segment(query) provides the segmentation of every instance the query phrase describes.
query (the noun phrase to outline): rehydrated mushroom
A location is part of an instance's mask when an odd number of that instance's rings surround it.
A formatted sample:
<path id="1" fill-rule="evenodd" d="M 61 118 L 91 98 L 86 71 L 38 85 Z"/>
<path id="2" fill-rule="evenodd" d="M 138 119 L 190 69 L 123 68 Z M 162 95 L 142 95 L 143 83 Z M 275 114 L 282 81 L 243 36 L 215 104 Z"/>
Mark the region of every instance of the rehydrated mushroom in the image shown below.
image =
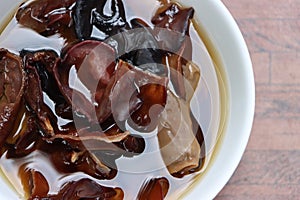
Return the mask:
<path id="1" fill-rule="evenodd" d="M 54 69 L 54 75 L 60 90 L 69 104 L 71 104 L 75 112 L 78 112 L 84 115 L 91 122 L 98 122 L 95 112 L 95 106 L 97 106 L 97 100 L 101 99 L 105 88 L 110 80 L 115 68 L 115 53 L 113 49 L 105 43 L 97 41 L 86 40 L 75 45 L 68 50 L 63 59 L 61 65 L 57 65 Z"/>
<path id="2" fill-rule="evenodd" d="M 157 126 L 157 120 L 165 105 L 167 96 L 166 94 L 168 81 L 169 78 L 157 76 L 151 73 L 137 69 L 128 63 L 120 60 L 117 67 L 116 72 L 113 77 L 111 83 L 105 92 L 104 99 L 100 104 L 99 111 L 102 112 L 106 108 L 114 109 L 111 111 L 116 122 L 123 122 L 128 119 L 128 123 L 139 130 L 146 131 L 144 132 L 151 131 Z M 126 94 L 122 92 L 126 90 Z"/>
<path id="3" fill-rule="evenodd" d="M 20 53 L 26 70 L 28 79 L 26 87 L 25 102 L 30 110 L 37 115 L 38 121 L 40 121 L 40 126 L 43 127 L 45 133 L 51 134 L 65 131 L 69 132 L 73 126 L 69 126 L 73 123 L 73 115 L 72 106 L 66 101 L 64 97 L 61 93 L 55 80 L 53 71 L 54 67 L 60 63 L 60 59 L 54 51 L 50 50 L 46 50 L 32 51 L 22 50 Z M 68 124 L 58 124 L 59 118 L 70 121 Z"/>
<path id="4" fill-rule="evenodd" d="M 54 67 L 60 63 L 60 59 L 56 52 L 49 50 L 29 51 L 24 49 L 20 52 L 20 56 L 22 57 L 24 65 L 29 66 L 36 68 L 40 81 L 42 91 L 45 92 L 48 97 L 52 100 L 55 105 L 55 110 L 53 109 L 56 115 L 66 119 L 73 119 L 73 114 L 71 105 L 65 100 L 59 89 L 56 81 L 54 77 L 54 73 L 53 71 Z"/>
<path id="5" fill-rule="evenodd" d="M 189 29 L 190 21 L 193 17 L 194 13 L 194 9 L 190 8 L 182 9 L 179 5 L 174 3 L 169 3 L 171 4 L 164 5 L 156 11 L 157 12 L 151 20 L 157 29 L 155 29 L 155 35 L 162 48 L 174 53 L 174 52 L 178 52 L 184 42 L 189 34 Z"/>
<path id="6" fill-rule="evenodd" d="M 40 146 L 40 150 L 48 154 L 52 163 L 57 170 L 61 172 L 66 173 L 82 172 L 87 174 L 98 179 L 111 179 L 116 176 L 117 172 L 115 165 L 111 166 L 107 166 L 102 160 L 101 157 L 97 157 L 87 149 L 85 147 L 83 143 L 79 141 L 69 140 L 68 141 L 60 138 L 54 139 L 49 139 L 45 138 L 43 143 Z"/>
<path id="7" fill-rule="evenodd" d="M 187 63 L 184 57 L 183 56 L 185 49 L 185 45 L 183 45 L 180 49 L 178 53 L 172 53 L 168 54 L 165 58 L 166 60 L 166 64 L 168 67 L 170 75 L 170 80 L 177 95 L 179 97 L 183 99 L 186 99 L 186 92 L 184 84 L 185 84 L 184 80 L 185 78 L 183 72 L 183 65 Z"/>
<path id="8" fill-rule="evenodd" d="M 103 186 L 90 179 L 86 178 L 80 179 L 81 180 L 72 181 L 65 183 L 59 191 L 55 194 L 49 194 L 49 188 L 50 190 L 49 184 L 47 180 L 41 172 L 34 170 L 25 165 L 22 165 L 19 170 L 19 175 L 22 179 L 22 183 L 25 193 L 25 197 L 29 200 L 41 200 L 45 199 L 54 200 L 63 199 L 74 200 L 87 199 L 96 200 L 100 199 L 115 200 L 122 200 L 124 197 L 124 192 L 119 188 L 112 188 Z"/>
<path id="9" fill-rule="evenodd" d="M 166 100 L 166 88 L 168 83 L 168 79 L 164 77 L 160 77 L 146 71 L 136 69 L 128 63 L 120 60 L 116 66 L 115 61 L 115 54 L 112 48 L 106 44 L 101 42 L 88 40 L 77 44 L 73 47 L 69 49 L 64 58 L 61 65 L 57 65 L 54 69 L 54 74 L 60 89 L 70 104 L 72 104 L 74 109 L 86 116 L 90 122 L 102 124 L 112 116 L 116 122 L 124 123 L 132 114 L 134 122 L 140 126 L 144 126 L 149 125 L 151 120 L 149 111 L 152 106 L 157 104 L 164 108 Z M 155 109 L 152 114 L 156 117 L 163 110 Z M 160 95 L 153 96 L 154 93 Z M 128 92 L 124 93 L 125 89 Z"/>
<path id="10" fill-rule="evenodd" d="M 186 78 L 184 86 L 187 93 L 186 99 L 178 98 L 169 89 L 168 94 L 167 103 L 165 109 L 161 115 L 160 120 L 158 136 L 158 140 L 159 142 L 161 155 L 170 174 L 175 177 L 182 177 L 200 170 L 203 164 L 205 156 L 205 149 L 203 135 L 200 125 L 198 124 L 190 110 L 190 103 L 200 78 L 200 72 L 197 66 L 192 63 L 187 63 L 184 67 L 184 73 Z"/>
<path id="11" fill-rule="evenodd" d="M 37 149 L 40 141 L 43 136 L 36 121 L 37 121 L 36 117 L 32 115 L 33 114 L 27 111 L 24 115 L 25 115 L 23 121 L 22 119 L 21 129 L 12 136 L 9 137 L 6 142 L 5 147 L 7 150 L 6 157 L 9 158 L 17 158 L 24 157 L 28 155 Z"/>
<path id="12" fill-rule="evenodd" d="M 54 129 L 58 130 L 59 128 L 55 125 L 57 120 L 54 113 L 50 109 L 44 102 L 44 92 L 56 103 L 55 107 L 68 107 L 65 101 L 58 88 L 53 75 L 53 69 L 60 61 L 59 57 L 54 51 L 48 50 L 44 50 L 33 52 L 22 50 L 20 54 L 23 60 L 24 65 L 26 73 L 28 78 L 25 90 L 26 90 L 25 95 L 24 94 L 26 104 L 30 108 L 32 112 L 36 114 L 45 133 L 52 135 L 54 134 Z M 67 109 L 63 110 L 70 113 L 59 114 L 69 116 L 71 111 Z"/>
<path id="13" fill-rule="evenodd" d="M 162 114 L 160 119 L 160 123 L 158 135 L 158 139 L 160 147 L 160 152 L 169 172 L 174 176 L 181 175 L 179 174 L 185 175 L 197 168 L 201 159 L 201 148 L 196 136 L 198 130 L 194 130 L 193 122 L 190 116 L 190 111 L 188 105 L 182 100 L 177 98 L 168 90 L 168 101 L 165 110 Z"/>
<path id="14" fill-rule="evenodd" d="M 57 134 L 51 137 L 46 137 L 42 138 L 43 142 L 39 145 L 39 149 L 46 153 L 50 156 L 52 162 L 56 168 L 58 170 L 65 173 L 71 173 L 80 171 L 99 179 L 111 179 L 116 176 L 117 170 L 115 160 L 122 156 L 131 157 L 139 154 L 143 152 L 145 148 L 145 142 L 143 138 L 134 135 L 130 135 L 128 131 L 124 132 L 120 132 L 121 130 L 113 127 L 107 133 L 89 130 L 88 128 L 65 134 Z"/>
<path id="15" fill-rule="evenodd" d="M 0 143 L 1 147 L 6 138 L 11 134 L 12 129 L 14 128 L 14 124 L 20 109 L 22 106 L 22 99 L 24 92 L 26 78 L 25 73 L 23 69 L 23 65 L 21 61 L 21 58 L 11 53 L 5 49 L 0 49 Z"/>
<path id="16" fill-rule="evenodd" d="M 75 181 L 71 181 L 64 185 L 61 190 L 57 194 L 53 195 L 49 195 L 47 198 L 51 200 L 59 199 L 78 200 L 82 199 L 97 200 L 103 199 L 108 200 L 122 200 L 124 197 L 124 192 L 119 188 L 112 188 L 103 186 L 89 179 L 86 178 Z"/>
<path id="17" fill-rule="evenodd" d="M 166 196 L 168 192 L 169 188 L 169 182 L 166 178 L 162 177 L 160 178 L 153 178 L 149 180 L 145 181 L 145 182 L 142 186 L 137 196 L 137 200 L 163 200 Z"/>
<path id="18" fill-rule="evenodd" d="M 43 35 L 46 36 L 52 35 L 58 32 L 61 27 L 65 27 L 69 28 L 72 24 L 72 19 L 71 15 L 72 9 L 71 9 L 75 1 L 76 0 L 34 0 L 30 2 L 22 5 L 17 12 L 16 17 L 18 22 L 26 27 L 30 28 Z"/>
<path id="19" fill-rule="evenodd" d="M 75 149 L 80 149 L 92 151 L 99 151 L 108 153 L 113 154 L 117 156 L 121 156 L 121 155 L 129 157 L 140 154 L 144 151 L 145 145 L 144 139 L 140 137 L 135 135 L 130 135 L 129 131 L 121 132 L 117 132 L 108 134 L 108 133 L 92 131 L 81 129 L 76 132 L 76 135 L 72 134 L 57 134 L 49 138 L 44 139 L 50 142 L 61 139 L 70 144 L 72 146 L 77 148 Z"/>
<path id="20" fill-rule="evenodd" d="M 161 49 L 154 35 L 153 36 L 153 31 L 147 23 L 137 18 L 133 18 L 130 22 L 132 29 L 124 31 L 123 32 L 113 36 L 108 39 L 108 43 L 116 46 L 117 53 L 119 58 L 145 71 L 148 71 L 154 74 L 161 76 L 167 76 L 167 72 L 166 68 L 163 64 L 163 58 L 167 52 L 163 49 Z"/>
<path id="21" fill-rule="evenodd" d="M 49 186 L 48 182 L 42 173 L 33 169 L 30 168 L 24 164 L 19 169 L 19 175 L 21 178 L 22 183 L 24 191 L 25 191 L 25 197 L 30 200 L 37 199 L 38 199 L 42 197 L 46 197 L 48 194 L 49 190 Z"/>
<path id="22" fill-rule="evenodd" d="M 93 28 L 92 19 L 92 10 L 96 7 L 97 3 L 101 3 L 106 1 L 88 0 L 76 0 L 76 4 L 75 4 L 73 17 L 75 30 L 77 38 L 81 40 L 88 39 L 89 39 L 92 33 Z"/>
<path id="23" fill-rule="evenodd" d="M 122 31 L 128 25 L 126 21 L 125 12 L 122 0 L 102 0 L 104 1 L 91 0 L 87 1 L 83 0 L 77 0 L 74 9 L 74 14 L 73 16 L 75 25 L 75 29 L 77 37 L 81 40 L 90 38 L 92 33 L 93 27 L 94 25 L 102 32 L 107 36 L 110 36 Z M 109 3 L 110 5 L 109 9 L 110 15 L 107 15 L 104 13 L 105 5 Z"/>
<path id="24" fill-rule="evenodd" d="M 189 29 L 192 17 L 193 19 L 194 9 L 192 8 L 182 9 L 178 4 L 171 3 L 162 6 L 157 12 L 152 19 L 152 23 L 157 27 L 154 29 L 155 35 L 161 48 L 169 52 L 166 56 L 165 64 L 169 66 L 170 72 L 170 79 L 172 83 L 176 93 L 179 97 L 185 99 L 186 97 L 186 92 L 184 87 L 183 72 L 182 66 L 192 59 L 192 45 L 191 40 L 189 36 Z"/>
<path id="25" fill-rule="evenodd" d="M 24 50 L 20 53 L 28 78 L 24 99 L 27 106 L 20 130 L 6 141 L 7 158 L 22 158 L 27 162 L 25 157 L 36 150 L 47 157 L 54 168 L 64 176 L 79 172 L 100 180 L 115 178 L 117 171 L 116 160 L 121 157 L 132 157 L 143 152 L 146 145 L 142 137 L 130 134 L 125 128 L 129 127 L 139 132 L 149 132 L 157 128 L 162 157 L 171 175 L 178 178 L 197 171 L 201 168 L 204 143 L 201 129 L 191 113 L 189 102 L 192 94 L 186 87 L 185 78 L 190 75 L 186 68 L 192 57 L 192 46 L 189 37 L 189 28 L 194 12 L 193 8 L 182 9 L 178 4 L 162 1 L 163 6 L 155 14 L 150 25 L 137 18 L 127 21 L 122 0 L 53 0 L 34 0 L 21 5 L 16 17 L 19 23 L 45 36 L 49 36 L 58 33 L 64 37 L 69 33 L 73 34 L 71 44 L 67 37 L 65 48 L 60 53 L 61 59 L 54 51 L 44 50 L 33 52 Z M 32 199 L 123 199 L 125 193 L 119 188 L 107 188 L 87 178 L 65 183 L 57 194 L 49 193 L 49 186 L 44 176 L 39 171 L 23 166 L 20 169 L 25 190 Z M 165 178 L 152 178 L 143 184 L 137 199 L 165 199 L 169 188 L 169 181 Z M 199 81 L 198 70 L 195 76 L 188 80 L 193 87 Z M 98 42 L 92 35 L 94 31 L 101 34 Z M 6 80 L 0 70 L 0 83 Z M 57 120 L 62 118 L 62 124 L 59 128 Z M 2 62 L 2 51 L 0 51 L 0 65 Z M 3 87 L 0 94 L 7 89 Z M 80 41 L 74 39 L 75 35 Z"/>
<path id="26" fill-rule="evenodd" d="M 95 26 L 100 30 L 106 34 L 108 35 L 112 35 L 116 34 L 120 32 L 127 26 L 128 26 L 126 19 L 124 6 L 122 0 L 107 0 L 106 1 L 102 1 L 102 2 L 97 4 L 96 9 L 92 11 L 92 21 Z M 111 6 L 110 9 L 110 15 L 106 15 L 104 12 L 104 8 L 105 4 L 109 1 Z"/>
<path id="27" fill-rule="evenodd" d="M 44 104 L 43 96 L 43 92 L 41 86 L 41 81 L 38 72 L 36 68 L 30 65 L 26 65 L 25 68 L 27 74 L 28 80 L 26 86 L 25 92 L 25 96 L 24 97 L 27 104 L 34 113 L 36 114 L 42 128 L 46 134 L 52 135 L 54 134 L 54 130 L 52 125 L 50 119 L 53 114 L 49 108 Z"/>

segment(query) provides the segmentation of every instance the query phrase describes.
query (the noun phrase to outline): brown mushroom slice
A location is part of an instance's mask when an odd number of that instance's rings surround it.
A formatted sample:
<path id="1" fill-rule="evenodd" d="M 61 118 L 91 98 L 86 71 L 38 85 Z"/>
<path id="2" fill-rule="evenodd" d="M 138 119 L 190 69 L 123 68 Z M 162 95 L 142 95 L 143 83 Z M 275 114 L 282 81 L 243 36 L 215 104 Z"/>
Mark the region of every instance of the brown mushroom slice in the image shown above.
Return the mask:
<path id="1" fill-rule="evenodd" d="M 35 170 L 30 168 L 26 167 L 26 163 L 19 168 L 19 176 L 20 176 L 24 191 L 25 191 L 25 197 L 28 199 L 40 199 L 41 197 L 45 197 L 48 195 L 49 189 L 49 185 L 46 179 L 41 172 Z"/>
<path id="2" fill-rule="evenodd" d="M 119 188 L 112 188 L 103 186 L 97 183 L 96 182 L 86 178 L 75 181 L 72 181 L 65 184 L 58 193 L 58 194 L 48 196 L 47 199 L 52 200 L 62 199 L 75 200 L 85 199 L 94 200 L 101 200 L 99 199 L 108 200 L 122 200 L 124 197 L 124 192 Z"/>
<path id="3" fill-rule="evenodd" d="M 182 45 L 188 37 L 189 33 L 189 29 L 190 21 L 193 17 L 194 13 L 194 9 L 190 8 L 182 9 L 179 5 L 174 3 L 169 4 L 165 5 L 158 9 L 156 13 L 151 20 L 157 29 L 153 29 L 156 33 L 156 37 L 161 45 L 161 48 L 168 51 L 173 53 L 178 52 Z"/>
<path id="4" fill-rule="evenodd" d="M 56 118 L 60 117 L 64 119 L 69 119 L 70 121 L 73 117 L 72 108 L 66 101 L 60 91 L 53 75 L 53 71 L 54 67 L 60 63 L 60 59 L 56 52 L 49 50 L 30 51 L 26 50 L 22 50 L 19 55 L 22 57 L 25 68 L 29 66 L 28 72 L 33 71 L 31 68 L 35 68 L 37 73 L 38 73 L 38 77 L 39 81 L 35 81 L 36 83 L 40 82 L 40 87 L 44 93 L 43 96 L 46 95 L 50 98 L 51 102 L 47 101 L 43 102 L 48 105 L 52 103 L 56 105 L 52 109 L 53 114 L 56 115 Z M 33 83 L 29 83 L 29 85 L 33 86 Z M 52 119 L 53 121 L 57 121 L 57 119 Z M 62 127 L 59 128 L 62 129 Z"/>
<path id="5" fill-rule="evenodd" d="M 132 99 L 132 93 L 136 90 L 136 86 L 134 84 L 135 76 L 135 72 L 132 70 L 133 66 L 121 60 L 117 64 L 115 72 L 111 78 L 110 82 L 108 84 L 104 89 L 103 96 L 96 109 L 98 120 L 101 123 L 105 121 L 111 114 L 115 122 L 120 122 L 125 121 L 136 108 L 140 106 L 140 101 L 134 96 Z"/>
<path id="6" fill-rule="evenodd" d="M 201 155 L 201 148 L 196 136 L 198 130 L 194 130 L 193 120 L 191 119 L 190 112 L 189 103 L 186 103 L 184 100 L 176 98 L 176 96 L 170 91 L 168 91 L 168 98 L 166 106 L 164 111 L 161 116 L 160 121 L 159 127 L 158 138 L 160 149 L 161 154 L 165 164 L 170 174 L 174 176 L 187 174 L 191 171 L 198 168 L 200 163 Z"/>
<path id="7" fill-rule="evenodd" d="M 160 43 L 161 48 L 169 51 L 169 53 L 166 57 L 166 64 L 170 70 L 170 78 L 176 93 L 179 97 L 185 99 L 186 97 L 186 92 L 184 86 L 183 75 L 183 71 L 182 66 L 192 59 L 192 45 L 191 40 L 189 36 L 189 29 L 191 20 L 193 16 L 194 11 L 193 8 L 182 9 L 179 5 L 175 4 L 167 4 L 160 8 L 152 19 L 152 21 L 157 28 L 153 30 L 156 32 L 156 37 Z"/>
<path id="8" fill-rule="evenodd" d="M 60 63 L 60 59 L 56 52 L 52 51 L 53 50 L 49 50 L 29 51 L 24 49 L 20 52 L 20 56 L 22 57 L 25 68 L 28 66 L 32 66 L 33 67 L 37 70 L 39 77 L 42 90 L 53 100 L 56 104 L 59 103 L 63 104 L 65 102 L 62 95 L 59 90 L 53 75 L 53 71 L 54 67 Z"/>
<path id="9" fill-rule="evenodd" d="M 62 27 L 70 27 L 72 23 L 71 10 L 72 5 L 75 3 L 75 0 L 34 0 L 28 3 L 21 5 L 16 14 L 16 18 L 18 22 L 26 27 L 30 28 L 43 35 L 48 36 L 53 34 L 57 32 Z"/>
<path id="10" fill-rule="evenodd" d="M 44 73 L 48 72 L 47 73 L 52 75 L 53 71 L 53 69 L 60 61 L 60 59 L 56 52 L 52 50 L 48 50 L 46 49 L 35 51 L 31 51 L 24 49 L 20 52 L 20 55 L 22 58 L 25 65 L 34 65 L 41 73 L 39 74 L 42 74 L 42 70 Z M 46 76 L 48 75 L 46 74 L 45 74 L 43 75 Z M 44 82 L 48 81 L 50 80 L 44 80 L 46 81 Z M 45 77 L 45 79 L 48 78 L 46 77 Z M 45 85 L 47 85 L 46 82 Z"/>
<path id="11" fill-rule="evenodd" d="M 167 56 L 166 57 L 167 65 L 168 65 L 170 70 L 170 74 L 171 82 L 177 95 L 181 98 L 185 99 L 186 95 L 186 93 L 184 85 L 184 81 L 182 65 L 182 59 L 181 55 L 175 54 L 171 54 Z M 183 51 L 182 49 L 181 52 Z"/>
<path id="12" fill-rule="evenodd" d="M 110 133 L 96 132 L 97 131 L 92 132 L 88 128 L 66 134 L 57 134 L 51 137 L 43 137 L 43 143 L 38 148 L 49 155 L 53 164 L 58 171 L 65 173 L 82 172 L 99 179 L 112 179 L 117 174 L 115 160 L 121 156 L 130 157 L 141 153 L 145 147 L 144 139 L 131 135 L 127 132 L 121 133 L 118 128 L 114 134 L 112 129 Z"/>
<path id="13" fill-rule="evenodd" d="M 77 147 L 82 146 L 82 149 L 86 149 L 90 151 L 97 151 L 108 152 L 112 154 L 120 156 L 122 155 L 128 157 L 134 156 L 139 154 L 143 152 L 145 148 L 145 143 L 144 139 L 140 137 L 135 135 L 130 135 L 129 131 L 121 132 L 116 132 L 113 134 L 109 134 L 101 132 L 91 132 L 83 129 L 76 132 L 76 135 L 72 134 L 57 134 L 50 138 L 44 139 L 48 141 L 53 141 L 57 139 L 61 139 Z"/>
<path id="14" fill-rule="evenodd" d="M 69 143 L 71 146 L 76 147 L 81 150 L 96 151 L 114 152 L 116 153 L 124 150 L 117 146 L 116 143 L 119 143 L 129 137 L 130 133 L 127 131 L 123 133 L 117 133 L 114 135 L 106 135 L 105 133 L 99 132 L 89 132 L 80 130 L 77 136 L 65 134 L 57 134 L 50 138 L 46 138 L 45 140 L 50 141 L 52 141 L 60 139 L 64 141 Z"/>
<path id="15" fill-rule="evenodd" d="M 37 116 L 41 126 L 45 133 L 50 135 L 54 135 L 54 129 L 51 123 L 50 118 L 51 113 L 53 114 L 49 108 L 44 104 L 43 97 L 43 93 L 42 91 L 40 78 L 38 74 L 37 69 L 27 64 L 26 69 L 28 80 L 26 87 L 25 93 L 24 97 L 27 104 L 30 108 Z"/>
<path id="16" fill-rule="evenodd" d="M 114 143 L 116 145 L 125 151 L 123 155 L 127 157 L 135 156 L 136 155 L 140 154 L 145 151 L 145 146 L 146 146 L 144 138 L 138 135 L 135 135 L 131 134 L 124 138 L 122 141 Z M 108 129 L 105 132 L 106 135 L 111 135 L 109 136 L 118 135 L 121 131 L 121 129 L 115 124 Z"/>
<path id="17" fill-rule="evenodd" d="M 126 151 L 123 154 L 123 156 L 128 157 L 130 157 L 141 154 L 145 149 L 145 141 L 142 137 L 134 135 L 130 135 L 123 140 L 115 144 L 122 149 Z"/>
<path id="18" fill-rule="evenodd" d="M 98 179 L 111 179 L 115 177 L 117 172 L 114 161 L 111 166 L 108 166 L 103 162 L 101 157 L 96 157 L 93 153 L 86 149 L 83 143 L 77 140 L 69 140 L 71 139 L 66 140 L 59 138 L 54 139 L 44 139 L 42 144 L 41 144 L 39 149 L 44 152 L 48 154 L 51 161 L 53 165 L 59 172 L 66 173 L 82 172 L 87 174 Z"/>
<path id="19" fill-rule="evenodd" d="M 135 128 L 146 132 L 153 130 L 157 126 L 157 122 L 159 115 L 162 111 L 166 103 L 167 96 L 166 93 L 168 81 L 168 78 L 158 76 L 149 72 L 140 70 L 135 68 L 128 63 L 120 60 L 118 66 L 115 78 L 113 85 L 109 91 L 109 95 L 104 96 L 109 98 L 106 105 L 114 106 L 112 112 L 116 121 L 120 121 L 124 120 L 129 119 L 128 123 Z"/>
<path id="20" fill-rule="evenodd" d="M 14 135 L 8 138 L 5 145 L 7 149 L 6 157 L 9 158 L 17 158 L 24 157 L 36 150 L 38 147 L 39 142 L 41 139 L 42 135 L 40 131 L 38 126 L 36 117 L 27 111 L 24 115 L 25 115 L 21 122 L 21 126 L 20 124 L 21 129 L 17 131 Z"/>
<path id="21" fill-rule="evenodd" d="M 130 122 L 131 126 L 133 123 L 133 127 L 144 132 L 150 132 L 156 128 L 158 123 L 159 117 L 162 111 L 163 111 L 166 104 L 167 98 L 166 82 L 161 84 L 155 83 L 151 83 L 140 87 L 140 91 L 138 95 L 139 98 L 141 99 L 142 103 L 141 107 L 131 115 L 131 118 L 133 122 L 132 124 L 130 120 Z"/>
<path id="22" fill-rule="evenodd" d="M 192 50 L 190 38 L 187 38 L 185 42 L 183 43 L 181 47 L 177 53 L 169 53 L 165 58 L 165 62 L 168 67 L 170 75 L 170 79 L 177 96 L 185 100 L 187 98 L 186 95 L 186 90 L 184 84 L 184 78 L 185 80 L 184 73 L 184 69 L 189 62 L 192 58 L 191 54 Z M 189 52 L 191 53 L 186 53 Z"/>
<path id="23" fill-rule="evenodd" d="M 104 88 L 106 87 L 114 72 L 115 64 L 115 53 L 113 49 L 105 43 L 97 41 L 86 40 L 75 45 L 68 50 L 63 59 L 61 65 L 56 66 L 54 69 L 54 75 L 60 90 L 69 104 L 71 104 L 75 112 L 81 113 L 91 122 L 98 122 L 96 117 L 95 108 L 98 104 L 97 100 L 101 100 Z M 110 116 L 109 115 L 105 117 L 105 119 Z"/>
<path id="24" fill-rule="evenodd" d="M 22 98 L 24 92 L 25 82 L 26 77 L 24 72 L 22 63 L 20 57 L 17 56 L 4 49 L 0 49 L 0 145 L 2 145 L 6 139 L 11 133 L 11 132 L 14 127 L 14 122 L 17 117 L 19 110 L 21 106 Z"/>
<path id="25" fill-rule="evenodd" d="M 84 70 L 87 70 L 86 74 L 83 70 L 79 75 L 82 81 L 87 87 L 87 88 L 91 88 L 95 87 L 95 83 L 101 82 L 99 83 L 106 85 L 110 79 L 114 71 L 115 65 L 115 52 L 113 48 L 106 44 L 102 42 L 94 40 L 85 40 L 74 45 L 68 49 L 62 61 L 63 68 L 69 68 L 73 65 L 75 66 L 76 70 L 80 70 L 81 67 L 84 67 Z"/>
<path id="26" fill-rule="evenodd" d="M 111 135 L 106 135 L 105 133 L 97 132 L 90 132 L 82 130 L 79 130 L 78 135 L 78 136 L 69 135 L 59 134 L 54 135 L 51 139 L 56 139 L 60 138 L 66 140 L 72 140 L 85 142 L 86 141 L 92 140 L 100 142 L 111 143 L 119 142 L 123 140 L 131 134 L 127 131 L 126 131 L 122 133 L 118 133 Z"/>
<path id="27" fill-rule="evenodd" d="M 166 196 L 168 192 L 169 188 L 169 182 L 166 178 L 162 177 L 163 178 L 153 178 L 149 180 L 145 181 L 145 182 L 142 186 L 137 196 L 137 200 L 163 200 Z"/>

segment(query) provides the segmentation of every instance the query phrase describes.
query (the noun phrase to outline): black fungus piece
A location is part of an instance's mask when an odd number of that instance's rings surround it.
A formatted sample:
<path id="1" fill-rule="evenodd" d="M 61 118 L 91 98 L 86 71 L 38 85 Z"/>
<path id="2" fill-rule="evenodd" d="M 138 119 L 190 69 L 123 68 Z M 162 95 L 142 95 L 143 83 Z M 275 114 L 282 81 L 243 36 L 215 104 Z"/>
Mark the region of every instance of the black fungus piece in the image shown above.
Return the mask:
<path id="1" fill-rule="evenodd" d="M 166 76 L 166 68 L 162 64 L 163 58 L 167 52 L 160 48 L 153 34 L 153 30 L 144 22 L 140 19 L 132 19 L 130 22 L 132 29 L 125 31 L 120 34 L 115 36 L 118 46 L 118 54 L 120 58 L 127 62 L 144 70 L 144 71 L 148 71 L 157 75 Z"/>
<path id="2" fill-rule="evenodd" d="M 120 32 L 127 26 L 128 26 L 126 19 L 124 6 L 122 0 L 107 0 L 102 3 L 97 4 L 97 5 L 96 9 L 92 11 L 92 23 L 100 30 L 106 34 L 110 36 L 111 36 Z M 110 15 L 106 15 L 104 12 L 104 7 L 107 2 L 110 1 L 111 6 L 110 9 Z"/>
<path id="3" fill-rule="evenodd" d="M 76 4 L 74 8 L 73 20 L 74 20 L 75 31 L 78 39 L 82 40 L 90 38 L 93 29 L 92 18 L 92 10 L 96 7 L 97 3 L 101 3 L 105 1 L 89 0 L 76 0 Z"/>

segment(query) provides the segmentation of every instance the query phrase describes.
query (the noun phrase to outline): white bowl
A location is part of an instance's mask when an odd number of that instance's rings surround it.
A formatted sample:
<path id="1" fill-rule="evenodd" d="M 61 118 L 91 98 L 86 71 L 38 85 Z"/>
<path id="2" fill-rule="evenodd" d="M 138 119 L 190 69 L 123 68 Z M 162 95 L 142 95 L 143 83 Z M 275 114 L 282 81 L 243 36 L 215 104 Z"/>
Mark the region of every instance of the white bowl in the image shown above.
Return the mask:
<path id="1" fill-rule="evenodd" d="M 219 60 L 225 71 L 228 86 L 229 98 L 229 111 L 227 121 L 227 125 L 220 145 L 216 154 L 209 167 L 204 174 L 185 195 L 183 199 L 202 199 L 200 200 L 213 199 L 225 185 L 232 175 L 239 163 L 246 147 L 250 135 L 254 114 L 255 94 L 255 90 L 253 72 L 250 57 L 245 42 L 237 25 L 232 17 L 220 0 L 195 0 L 183 1 L 183 5 L 195 7 L 196 13 L 196 19 L 204 31 L 219 57 Z M 0 4 L 0 26 L 5 22 L 5 16 L 10 13 L 21 0 L 2 0 Z M 0 199 L 19 199 L 18 195 L 8 186 L 6 181 L 0 178 Z"/>
<path id="2" fill-rule="evenodd" d="M 199 24 L 203 27 L 213 45 L 220 57 L 221 62 L 226 72 L 229 94 L 229 108 L 228 123 L 220 146 L 211 166 L 204 175 L 188 193 L 184 198 L 193 200 L 195 199 L 208 200 L 212 199 L 218 194 L 228 181 L 237 167 L 245 150 L 251 131 L 254 116 L 255 98 L 255 88 L 253 71 L 249 53 L 246 44 L 238 27 L 232 16 L 220 0 L 191 0 L 189 1 L 182 1 L 187 5 L 193 6 L 196 11 L 196 16 L 199 20 Z"/>

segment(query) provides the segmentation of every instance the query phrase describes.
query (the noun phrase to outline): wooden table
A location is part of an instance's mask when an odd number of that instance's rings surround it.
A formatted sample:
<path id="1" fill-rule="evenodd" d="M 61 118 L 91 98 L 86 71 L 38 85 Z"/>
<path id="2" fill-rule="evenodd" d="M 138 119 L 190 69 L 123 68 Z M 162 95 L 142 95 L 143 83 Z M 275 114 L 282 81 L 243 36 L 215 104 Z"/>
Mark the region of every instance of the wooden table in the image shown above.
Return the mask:
<path id="1" fill-rule="evenodd" d="M 256 109 L 253 129 L 246 151 L 238 168 L 226 186 L 215 199 L 220 200 L 257 200 L 288 200 L 300 200 L 300 0 L 222 0 L 236 20 L 243 34 L 249 49 L 253 64 L 256 86 Z"/>

